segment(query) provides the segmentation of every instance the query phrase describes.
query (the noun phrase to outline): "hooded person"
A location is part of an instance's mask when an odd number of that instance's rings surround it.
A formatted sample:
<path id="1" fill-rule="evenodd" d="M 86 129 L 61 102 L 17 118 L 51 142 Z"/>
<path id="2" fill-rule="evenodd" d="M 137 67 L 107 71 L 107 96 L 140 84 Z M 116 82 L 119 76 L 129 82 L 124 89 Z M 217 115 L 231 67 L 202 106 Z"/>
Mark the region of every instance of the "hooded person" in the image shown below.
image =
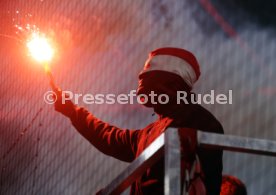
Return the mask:
<path id="1" fill-rule="evenodd" d="M 122 129 L 104 122 L 100 120 L 83 108 L 79 108 L 70 101 L 66 101 L 65 104 L 60 103 L 62 98 L 61 91 L 56 90 L 57 96 L 57 100 L 55 104 L 55 109 L 71 119 L 70 120 L 79 133 L 85 137 L 89 142 L 102 152 L 117 159 L 127 162 L 131 162 L 141 154 L 145 148 L 169 127 L 193 130 L 199 129 L 206 132 L 223 133 L 223 128 L 216 118 L 208 111 L 198 104 L 194 104 L 178 102 L 177 91 L 183 91 L 187 93 L 188 101 L 194 84 L 198 79 L 200 75 L 200 70 L 199 65 L 194 55 L 189 51 L 179 48 L 161 48 L 151 51 L 143 69 L 139 75 L 139 84 L 137 94 L 149 95 L 153 92 L 158 95 L 165 95 L 170 98 L 165 105 L 157 102 L 148 101 L 144 103 L 145 106 L 153 108 L 156 114 L 158 114 L 158 119 L 144 128 L 139 130 Z M 185 168 L 198 157 L 197 163 L 200 164 L 200 170 L 198 174 L 199 179 L 196 179 L 190 190 L 190 194 L 211 195 L 219 195 L 222 175 L 222 151 L 218 150 L 198 148 L 194 147 L 193 153 L 188 158 L 182 144 L 182 169 L 181 174 L 183 183 Z M 132 186 L 130 194 L 164 194 L 164 159 L 162 158 L 145 172 Z M 184 136 L 185 132 L 184 130 L 179 134 Z"/>

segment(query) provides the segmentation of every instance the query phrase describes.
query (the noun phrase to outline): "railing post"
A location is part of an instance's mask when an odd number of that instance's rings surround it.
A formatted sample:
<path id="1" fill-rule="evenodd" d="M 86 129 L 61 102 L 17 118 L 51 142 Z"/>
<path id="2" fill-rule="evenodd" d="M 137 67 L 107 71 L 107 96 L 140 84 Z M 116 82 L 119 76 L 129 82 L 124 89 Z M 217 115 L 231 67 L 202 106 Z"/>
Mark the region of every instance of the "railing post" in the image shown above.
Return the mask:
<path id="1" fill-rule="evenodd" d="M 165 153 L 164 157 L 165 159 L 165 174 L 164 187 L 165 195 L 180 195 L 181 193 L 181 166 L 180 145 L 180 141 L 178 131 L 178 129 L 174 128 L 168 128 L 165 132 Z"/>

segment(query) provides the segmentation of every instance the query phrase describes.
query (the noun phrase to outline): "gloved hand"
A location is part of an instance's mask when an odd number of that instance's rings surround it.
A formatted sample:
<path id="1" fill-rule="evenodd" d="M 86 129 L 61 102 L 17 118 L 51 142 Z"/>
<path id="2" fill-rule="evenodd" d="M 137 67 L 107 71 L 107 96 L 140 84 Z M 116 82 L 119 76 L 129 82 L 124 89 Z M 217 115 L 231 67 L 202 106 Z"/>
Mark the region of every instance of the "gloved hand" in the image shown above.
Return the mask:
<path id="1" fill-rule="evenodd" d="M 70 118 L 75 112 L 76 107 L 74 103 L 70 100 L 68 100 L 68 98 L 69 96 L 64 93 L 60 88 L 54 87 L 56 88 L 53 88 L 54 95 L 55 101 L 56 99 L 54 106 L 55 106 L 55 110 Z"/>

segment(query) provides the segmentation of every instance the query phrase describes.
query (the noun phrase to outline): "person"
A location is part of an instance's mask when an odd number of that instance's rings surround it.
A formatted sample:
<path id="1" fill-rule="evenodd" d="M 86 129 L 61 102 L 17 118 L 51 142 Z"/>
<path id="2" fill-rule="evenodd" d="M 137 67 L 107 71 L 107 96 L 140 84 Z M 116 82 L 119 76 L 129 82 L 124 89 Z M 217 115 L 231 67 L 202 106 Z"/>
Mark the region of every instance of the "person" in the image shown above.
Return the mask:
<path id="1" fill-rule="evenodd" d="M 229 175 L 223 175 L 222 179 L 221 190 L 221 195 L 247 195 L 247 192 L 245 184 L 239 179 L 236 177 Z"/>
<path id="2" fill-rule="evenodd" d="M 153 108 L 155 113 L 158 115 L 158 119 L 144 128 L 139 130 L 135 130 L 121 129 L 100 120 L 83 108 L 74 105 L 71 101 L 66 101 L 65 104 L 61 104 L 62 95 L 61 90 L 54 90 L 57 94 L 57 100 L 55 104 L 55 110 L 70 118 L 71 122 L 78 132 L 99 150 L 105 154 L 126 162 L 131 162 L 141 154 L 144 149 L 168 127 L 186 128 L 195 130 L 199 129 L 206 132 L 223 133 L 223 128 L 219 121 L 208 111 L 200 105 L 190 103 L 191 91 L 195 82 L 197 81 L 200 75 L 200 68 L 196 58 L 191 52 L 180 48 L 173 48 L 167 47 L 156 49 L 150 53 L 142 71 L 139 75 L 139 85 L 137 91 L 137 95 L 144 94 L 149 95 L 152 91 L 157 95 L 166 94 L 169 98 L 168 103 L 164 104 L 149 101 L 144 103 L 144 106 Z M 201 165 L 203 174 L 200 176 L 206 189 L 208 195 L 219 195 L 222 175 L 222 150 L 207 149 L 199 148 L 196 151 Z M 131 194 L 164 194 L 164 159 L 161 159 L 144 173 L 143 176 L 134 183 L 131 188 Z M 189 102 L 177 101 L 177 91 L 186 91 Z M 184 166 L 185 162 L 180 164 Z M 182 173 L 182 182 L 184 174 Z"/>

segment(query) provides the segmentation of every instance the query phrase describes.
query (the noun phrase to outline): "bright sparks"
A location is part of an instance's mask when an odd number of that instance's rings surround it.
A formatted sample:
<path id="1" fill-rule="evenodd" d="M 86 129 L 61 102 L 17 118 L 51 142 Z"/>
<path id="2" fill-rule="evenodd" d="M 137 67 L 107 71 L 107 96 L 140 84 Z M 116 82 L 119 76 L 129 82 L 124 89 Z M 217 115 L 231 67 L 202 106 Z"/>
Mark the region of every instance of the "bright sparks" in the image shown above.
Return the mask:
<path id="1" fill-rule="evenodd" d="M 27 43 L 27 46 L 29 50 L 30 54 L 33 58 L 39 62 L 43 62 L 46 63 L 50 61 L 51 61 L 52 57 L 53 57 L 54 51 L 46 37 L 38 34 L 39 33 L 34 33 L 33 32 L 32 37 Z"/>

